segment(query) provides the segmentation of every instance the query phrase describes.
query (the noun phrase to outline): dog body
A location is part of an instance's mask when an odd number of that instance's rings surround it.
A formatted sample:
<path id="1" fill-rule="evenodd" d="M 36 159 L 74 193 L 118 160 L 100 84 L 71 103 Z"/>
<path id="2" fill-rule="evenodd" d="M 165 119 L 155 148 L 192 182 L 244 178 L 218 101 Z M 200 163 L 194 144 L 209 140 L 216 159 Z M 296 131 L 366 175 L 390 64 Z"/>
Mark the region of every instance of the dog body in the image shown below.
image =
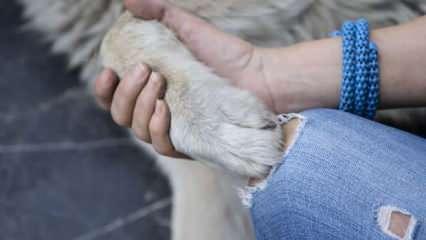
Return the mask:
<path id="1" fill-rule="evenodd" d="M 256 176 L 264 175 L 280 159 L 282 134 L 274 121 L 274 116 L 251 94 L 230 87 L 225 80 L 216 75 L 193 57 L 171 32 L 159 23 L 136 20 L 126 13 L 113 25 L 123 12 L 122 0 L 20 0 L 24 5 L 32 26 L 46 33 L 47 37 L 54 42 L 53 51 L 70 54 L 70 67 L 83 66 L 82 79 L 93 79 L 98 69 L 96 65 L 88 60 L 97 49 L 107 31 L 113 27 L 104 40 L 101 51 L 104 65 L 114 68 L 120 76 L 140 62 L 145 62 L 164 75 L 169 83 L 166 95 L 172 114 L 171 138 L 177 149 L 201 161 L 215 164 L 241 175 Z M 206 19 L 220 28 L 261 46 L 284 46 L 298 41 L 321 37 L 338 27 L 343 20 L 363 16 L 367 18 L 376 26 L 384 26 L 409 20 L 426 11 L 426 0 L 412 1 L 373 0 L 367 1 L 321 0 L 173 0 L 174 3 Z M 173 239 L 254 239 L 251 223 L 247 210 L 241 204 L 235 190 L 242 183 L 232 175 L 219 168 L 207 166 L 197 161 L 184 161 L 158 156 L 158 162 L 170 180 L 174 196 L 173 221 Z M 149 146 L 135 140 L 139 144 L 150 151 Z"/>
<path id="2" fill-rule="evenodd" d="M 155 21 L 144 21 L 133 17 L 127 11 L 119 19 L 105 37 L 101 49 L 101 57 L 104 66 L 113 69 L 121 78 L 139 63 L 144 62 L 167 78 L 167 90 L 165 98 L 169 105 L 172 118 L 170 135 L 176 149 L 198 160 L 228 169 L 240 176 L 257 177 L 266 176 L 271 168 L 280 161 L 283 152 L 281 127 L 275 123 L 275 116 L 250 93 L 232 87 L 224 80 L 194 58 L 169 29 Z M 248 239 L 252 237 L 249 218 L 236 196 L 237 179 L 223 170 L 205 167 L 199 163 L 159 158 L 160 165 L 169 173 L 175 195 L 174 221 L 175 239 L 194 239 L 209 233 L 204 239 Z M 204 210 L 195 214 L 187 214 L 195 209 Z M 186 219 L 194 219 L 190 225 Z M 206 219 L 205 223 L 201 224 L 200 219 Z M 216 228 L 212 223 L 219 224 Z M 194 189 L 198 189 L 194 195 Z M 210 211 L 210 215 L 204 214 Z"/>

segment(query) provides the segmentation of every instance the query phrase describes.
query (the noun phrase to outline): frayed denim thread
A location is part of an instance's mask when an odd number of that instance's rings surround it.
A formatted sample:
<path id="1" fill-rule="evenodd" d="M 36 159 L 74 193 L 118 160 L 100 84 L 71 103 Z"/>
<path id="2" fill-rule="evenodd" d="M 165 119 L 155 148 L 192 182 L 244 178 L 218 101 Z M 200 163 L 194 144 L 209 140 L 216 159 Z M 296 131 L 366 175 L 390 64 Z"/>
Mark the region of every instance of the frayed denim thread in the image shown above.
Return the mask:
<path id="1" fill-rule="evenodd" d="M 259 192 L 264 190 L 268 185 L 268 181 L 272 178 L 274 174 L 284 163 L 286 158 L 291 151 L 293 147 L 297 142 L 308 120 L 306 117 L 300 114 L 291 113 L 289 114 L 283 114 L 278 116 L 285 116 L 286 120 L 279 121 L 281 125 L 287 124 L 291 120 L 297 119 L 300 121 L 295 134 L 292 141 L 285 151 L 281 161 L 275 166 L 271 170 L 268 176 L 263 180 L 254 186 L 247 186 L 239 190 L 239 195 L 241 199 L 244 206 L 250 209 L 252 205 L 253 195 Z"/>

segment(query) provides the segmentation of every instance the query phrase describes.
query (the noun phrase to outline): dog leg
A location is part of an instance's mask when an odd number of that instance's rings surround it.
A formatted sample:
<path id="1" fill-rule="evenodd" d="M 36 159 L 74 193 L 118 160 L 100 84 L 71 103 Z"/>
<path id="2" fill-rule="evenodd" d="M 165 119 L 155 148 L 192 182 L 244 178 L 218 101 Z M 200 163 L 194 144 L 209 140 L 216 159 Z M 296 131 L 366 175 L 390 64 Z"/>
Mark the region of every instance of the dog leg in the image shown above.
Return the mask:
<path id="1" fill-rule="evenodd" d="M 221 170 L 208 167 L 198 162 L 181 160 L 164 157 L 159 157 L 158 161 L 161 167 L 169 178 L 173 190 L 172 235 L 174 240 L 196 240 L 200 239 L 207 240 L 254 240 L 254 235 L 248 209 L 242 206 L 241 202 L 234 188 L 235 183 L 232 178 L 224 174 Z"/>
<path id="2" fill-rule="evenodd" d="M 160 72 L 167 80 L 167 90 L 165 98 L 170 107 L 172 119 L 170 136 L 176 149 L 196 159 L 204 159 L 240 175 L 257 178 L 266 176 L 274 165 L 279 162 L 282 155 L 282 134 L 281 129 L 275 122 L 275 116 L 253 95 L 248 92 L 231 87 L 227 81 L 217 76 L 208 68 L 196 60 L 186 48 L 182 45 L 171 31 L 156 21 L 145 21 L 132 17 L 130 13 L 125 13 L 118 21 L 104 39 L 101 49 L 101 54 L 104 66 L 112 68 L 120 77 L 141 62 L 147 63 L 156 71 Z"/>

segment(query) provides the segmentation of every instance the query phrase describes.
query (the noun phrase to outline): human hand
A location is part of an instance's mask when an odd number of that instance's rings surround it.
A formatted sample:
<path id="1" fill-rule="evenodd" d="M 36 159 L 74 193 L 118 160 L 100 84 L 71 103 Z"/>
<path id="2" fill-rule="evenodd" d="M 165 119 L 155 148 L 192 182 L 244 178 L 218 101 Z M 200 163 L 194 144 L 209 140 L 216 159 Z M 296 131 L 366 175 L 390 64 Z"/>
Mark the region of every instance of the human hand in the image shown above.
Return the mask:
<path id="1" fill-rule="evenodd" d="M 207 22 L 177 7 L 165 0 L 124 0 L 125 7 L 136 16 L 146 20 L 158 20 L 174 32 L 177 36 L 192 53 L 196 58 L 211 68 L 218 75 L 230 81 L 232 85 L 249 91 L 253 93 L 269 107 L 272 111 L 277 112 L 271 92 L 264 74 L 263 51 L 248 42 L 229 34 L 223 32 Z"/>
<path id="2" fill-rule="evenodd" d="M 148 143 L 152 143 L 153 147 L 159 154 L 171 157 L 180 158 L 190 158 L 176 151 L 173 146 L 169 136 L 170 120 L 170 112 L 166 103 L 162 98 L 166 88 L 166 83 L 163 77 L 159 73 L 151 71 L 148 66 L 141 64 L 136 67 L 133 72 L 129 73 L 120 81 L 115 73 L 109 69 L 105 69 L 98 77 L 95 82 L 95 94 L 98 104 L 104 109 L 111 112 L 112 118 L 118 125 L 130 128 L 135 135 L 141 140 Z"/>
<path id="3" fill-rule="evenodd" d="M 222 32 L 203 20 L 180 9 L 163 0 L 124 0 L 125 5 L 134 15 L 148 20 L 157 19 L 170 28 L 198 59 L 210 67 L 217 73 L 229 80 L 232 85 L 252 91 L 266 103 L 273 110 L 273 102 L 267 89 L 264 85 L 264 79 L 258 68 L 259 58 L 255 47 L 249 43 L 233 36 Z M 105 69 L 98 77 L 95 83 L 95 93 L 97 101 L 102 108 L 111 112 L 113 119 L 118 125 L 130 128 L 140 140 L 151 143 L 158 153 L 172 157 L 189 158 L 183 154 L 176 151 L 171 142 L 169 135 L 170 121 L 170 112 L 165 101 L 161 99 L 165 89 L 165 80 L 158 73 L 154 73 L 145 65 L 141 65 L 132 73 L 127 75 L 121 82 L 111 69 Z"/>

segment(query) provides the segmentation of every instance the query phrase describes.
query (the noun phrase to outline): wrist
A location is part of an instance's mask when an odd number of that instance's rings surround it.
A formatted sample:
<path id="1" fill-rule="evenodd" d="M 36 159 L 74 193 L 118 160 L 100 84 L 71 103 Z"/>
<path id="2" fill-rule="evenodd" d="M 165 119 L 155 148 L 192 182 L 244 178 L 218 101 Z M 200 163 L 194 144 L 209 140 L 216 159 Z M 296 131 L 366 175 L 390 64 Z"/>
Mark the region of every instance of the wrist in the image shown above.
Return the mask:
<path id="1" fill-rule="evenodd" d="M 336 108 L 338 105 L 340 93 L 341 65 L 341 51 L 340 43 L 333 39 L 322 40 L 299 44 L 289 47 L 277 49 L 261 49 L 264 61 L 264 70 L 265 82 L 271 90 L 271 94 L 276 107 L 276 112 L 297 112 L 312 108 Z"/>

